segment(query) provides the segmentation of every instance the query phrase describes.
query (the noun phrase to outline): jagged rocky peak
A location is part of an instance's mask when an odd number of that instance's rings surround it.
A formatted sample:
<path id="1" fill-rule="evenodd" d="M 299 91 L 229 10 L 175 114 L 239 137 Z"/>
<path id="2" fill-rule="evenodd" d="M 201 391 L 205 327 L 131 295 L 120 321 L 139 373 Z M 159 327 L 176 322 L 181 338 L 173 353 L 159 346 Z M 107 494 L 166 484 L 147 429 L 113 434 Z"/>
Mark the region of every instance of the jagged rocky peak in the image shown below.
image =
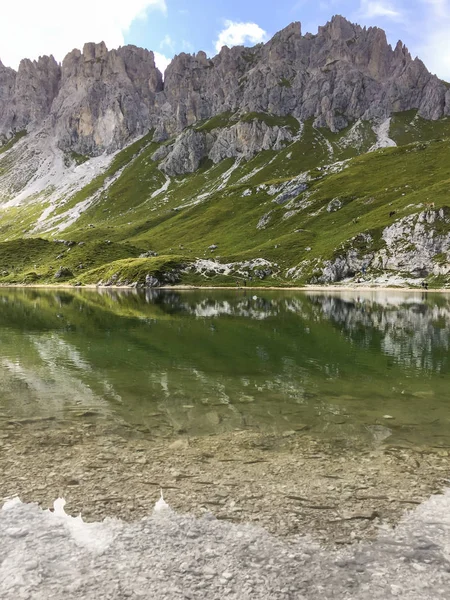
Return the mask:
<path id="1" fill-rule="evenodd" d="M 9 137 L 13 132 L 25 129 L 31 124 L 39 123 L 49 115 L 51 105 L 58 92 L 61 73 L 60 67 L 53 56 L 42 56 L 36 62 L 25 58 L 21 61 L 17 72 L 11 69 L 0 66 L 0 133 Z"/>
<path id="2" fill-rule="evenodd" d="M 345 41 L 353 39 L 357 34 L 362 32 L 363 30 L 360 26 L 353 24 L 341 15 L 335 15 L 327 24 L 318 28 L 318 34 L 319 36 L 323 35 L 328 36 L 334 41 L 341 40 Z"/>
<path id="3" fill-rule="evenodd" d="M 83 51 L 82 55 L 84 62 L 91 62 L 100 61 L 105 58 L 106 58 L 108 54 L 108 50 L 105 43 L 103 41 L 99 43 L 94 43 L 92 42 L 84 44 Z"/>
<path id="4" fill-rule="evenodd" d="M 82 52 L 76 48 L 65 57 L 62 65 L 58 65 L 53 57 L 41 57 L 38 61 L 22 60 L 17 73 L 11 69 L 0 67 L 0 136 L 6 139 L 19 130 L 45 127 L 53 133 L 59 146 L 64 150 L 73 150 L 83 154 L 95 154 L 120 148 L 132 137 L 145 133 L 157 121 L 154 108 L 156 95 L 163 90 L 162 75 L 156 67 L 153 52 L 134 46 L 126 46 L 110 51 L 103 42 L 85 44 Z"/>
<path id="5" fill-rule="evenodd" d="M 114 151 L 133 138 L 155 128 L 155 141 L 180 134 L 187 126 L 225 112 L 240 114 L 266 112 L 281 116 L 292 115 L 301 121 L 313 119 L 315 126 L 339 130 L 358 119 L 385 119 L 394 112 L 415 109 L 425 118 L 434 120 L 450 113 L 450 92 L 438 78 L 430 74 L 419 59 L 413 59 L 401 41 L 394 49 L 388 43 L 384 31 L 376 27 L 364 28 L 351 23 L 342 16 L 335 16 L 315 34 L 302 34 L 300 23 L 293 23 L 279 32 L 267 43 L 252 47 L 223 47 L 217 56 L 210 60 L 204 52 L 177 55 L 167 69 L 164 80 L 155 65 L 153 52 L 132 45 L 109 51 L 104 43 L 87 43 L 82 50 L 70 51 L 60 67 L 52 57 L 43 57 L 37 61 L 23 61 L 18 72 L 0 66 L 0 137 L 9 137 L 19 129 L 45 127 L 60 148 L 91 155 Z"/>
<path id="6" fill-rule="evenodd" d="M 250 64 L 255 62 L 257 54 L 256 50 L 238 46 L 231 48 L 225 46 L 215 58 L 209 60 L 204 52 L 200 52 L 194 55 L 183 53 L 175 56 L 165 72 L 164 93 L 158 100 L 165 117 L 165 127 L 170 134 L 179 133 L 186 127 L 196 122 L 230 110 L 236 110 L 239 104 L 240 78 L 244 75 Z"/>
<path id="7" fill-rule="evenodd" d="M 51 105 L 58 94 L 61 76 L 61 67 L 56 61 L 53 56 L 44 56 L 35 61 L 25 59 L 20 62 L 15 84 L 15 105 L 16 109 L 15 120 L 13 126 L 17 129 L 21 129 L 26 128 L 29 123 L 37 123 L 46 117 L 49 113 Z"/>
<path id="8" fill-rule="evenodd" d="M 163 86 L 161 74 L 155 65 L 153 52 L 131 45 L 108 51 L 105 42 L 99 43 L 89 43 L 85 44 L 82 52 L 76 48 L 65 57 L 62 67 L 63 84 L 68 78 L 79 77 L 97 80 L 111 79 L 117 76 L 127 76 L 133 83 L 147 78 L 147 87 L 154 93 L 161 91 Z"/>
<path id="9" fill-rule="evenodd" d="M 62 65 L 62 79 L 60 91 L 51 109 L 57 133 L 58 142 L 61 148 L 75 150 L 82 154 L 97 154 L 105 150 L 112 151 L 122 147 L 131 137 L 145 133 L 155 121 L 154 113 L 155 97 L 163 88 L 162 75 L 156 67 L 153 52 L 133 46 L 126 46 L 109 51 L 103 42 L 99 44 L 89 43 L 84 45 L 83 52 L 75 50 L 66 56 Z"/>
<path id="10" fill-rule="evenodd" d="M 271 40 L 276 40 L 278 39 L 287 42 L 292 36 L 301 37 L 302 33 L 301 34 L 302 27 L 300 21 L 295 21 L 297 22 L 293 22 L 286 27 L 279 31 Z"/>
<path id="11" fill-rule="evenodd" d="M 316 125 L 338 130 L 359 118 L 369 119 L 386 118 L 393 112 L 415 108 L 426 118 L 435 119 L 450 113 L 450 96 L 442 82 L 430 74 L 419 59 L 413 60 L 401 41 L 394 50 L 388 43 L 385 32 L 375 27 L 367 29 L 351 23 L 341 16 L 336 16 L 315 34 L 302 35 L 300 23 L 293 23 L 278 33 L 266 44 L 252 48 L 236 47 L 231 49 L 224 47 L 216 57 L 209 61 L 204 57 L 183 54 L 175 58 L 166 73 L 164 100 L 166 113 L 172 113 L 166 125 L 173 134 L 196 122 L 224 111 L 257 112 L 269 112 L 280 115 L 292 114 L 301 120 L 313 118 Z"/>
<path id="12" fill-rule="evenodd" d="M 0 60 L 0 142 L 7 139 L 10 128 L 8 125 L 9 117 L 9 108 L 14 92 L 16 76 L 16 72 L 12 69 L 4 66 Z"/>

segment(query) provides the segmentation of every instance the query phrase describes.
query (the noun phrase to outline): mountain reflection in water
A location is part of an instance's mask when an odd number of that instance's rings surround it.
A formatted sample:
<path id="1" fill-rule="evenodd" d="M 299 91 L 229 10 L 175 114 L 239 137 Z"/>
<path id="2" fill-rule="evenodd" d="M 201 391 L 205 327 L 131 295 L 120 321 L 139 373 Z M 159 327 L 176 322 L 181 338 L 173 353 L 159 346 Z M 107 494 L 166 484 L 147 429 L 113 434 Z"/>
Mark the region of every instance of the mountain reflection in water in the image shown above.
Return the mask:
<path id="1" fill-rule="evenodd" d="M 180 434 L 199 435 L 247 428 L 276 433 L 300 430 L 349 441 L 356 436 L 378 444 L 387 439 L 413 443 L 446 446 L 449 442 L 450 296 L 392 291 L 317 293 L 249 291 L 189 291 L 73 290 L 1 289 L 0 300 L 0 423 L 13 419 L 52 417 L 59 419 L 100 418 L 126 424 L 134 430 L 158 436 Z"/>

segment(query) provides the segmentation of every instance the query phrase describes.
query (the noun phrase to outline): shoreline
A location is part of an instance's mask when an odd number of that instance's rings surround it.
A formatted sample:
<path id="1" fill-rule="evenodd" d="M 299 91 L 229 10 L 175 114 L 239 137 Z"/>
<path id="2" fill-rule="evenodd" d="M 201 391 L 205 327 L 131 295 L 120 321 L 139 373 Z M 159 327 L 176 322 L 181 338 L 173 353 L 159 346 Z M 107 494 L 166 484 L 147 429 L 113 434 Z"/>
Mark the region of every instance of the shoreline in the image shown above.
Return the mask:
<path id="1" fill-rule="evenodd" d="M 224 290 L 229 291 L 233 290 L 238 291 L 269 291 L 332 292 L 340 291 L 363 292 L 399 292 L 410 293 L 415 292 L 423 294 L 437 293 L 442 294 L 450 294 L 450 288 L 432 288 L 426 289 L 413 287 L 409 287 L 357 285 L 329 285 L 319 286 L 315 285 L 307 286 L 209 286 L 179 285 L 168 285 L 156 287 L 143 287 L 139 288 L 131 286 L 121 285 L 122 286 L 89 284 L 78 286 L 71 284 L 55 284 L 51 283 L 43 284 L 4 284 L 0 283 L 0 288 L 9 289 L 37 289 L 106 290 L 111 289 L 116 290 L 137 291 L 154 290 L 197 291 L 201 290 L 216 291 Z"/>

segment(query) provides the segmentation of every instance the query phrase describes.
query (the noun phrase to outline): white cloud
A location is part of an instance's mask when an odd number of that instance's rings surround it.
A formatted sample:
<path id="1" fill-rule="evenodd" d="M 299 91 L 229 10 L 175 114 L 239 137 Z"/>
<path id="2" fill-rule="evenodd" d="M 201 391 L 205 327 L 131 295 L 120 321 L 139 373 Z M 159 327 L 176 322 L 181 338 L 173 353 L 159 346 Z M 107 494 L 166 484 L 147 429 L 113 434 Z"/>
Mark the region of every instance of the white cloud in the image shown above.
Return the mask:
<path id="1" fill-rule="evenodd" d="M 5 65 L 17 68 L 20 59 L 25 58 L 37 59 L 40 55 L 53 54 L 58 61 L 62 60 L 66 54 L 74 48 L 81 48 L 85 42 L 97 42 L 104 41 L 110 49 L 124 44 L 124 34 L 135 19 L 145 17 L 148 10 L 153 9 L 165 13 L 167 9 L 165 0 L 80 0 L 73 4 L 56 0 L 15 0 L 2 3 L 0 26 L 0 58 Z"/>
<path id="2" fill-rule="evenodd" d="M 423 0 L 426 17 L 421 24 L 422 38 L 422 42 L 418 49 L 419 56 L 424 62 L 431 72 L 435 73 L 440 77 L 450 82 L 450 0 Z"/>
<path id="3" fill-rule="evenodd" d="M 182 52 L 183 51 L 187 53 L 192 53 L 196 50 L 195 49 L 192 43 L 184 39 L 183 39 L 181 43 Z"/>
<path id="4" fill-rule="evenodd" d="M 161 72 L 163 74 L 170 63 L 172 59 L 158 52 L 154 52 L 155 59 L 155 63 L 157 67 Z"/>
<path id="5" fill-rule="evenodd" d="M 429 70 L 450 83 L 450 47 L 449 32 L 450 22 L 449 20 L 447 27 L 435 32 L 429 36 L 428 40 L 421 49 L 420 57 L 425 63 Z"/>
<path id="6" fill-rule="evenodd" d="M 425 0 L 424 4 L 431 8 L 434 13 L 437 17 L 448 17 L 449 6 L 447 0 Z"/>
<path id="7" fill-rule="evenodd" d="M 160 48 L 162 48 L 167 47 L 170 51 L 174 52 L 175 48 L 175 44 L 174 41 L 169 34 L 166 34 L 160 44 Z"/>
<path id="8" fill-rule="evenodd" d="M 394 19 L 398 19 L 401 15 L 400 11 L 397 10 L 391 3 L 385 2 L 381 0 L 361 0 L 361 16 L 365 18 L 384 17 Z"/>
<path id="9" fill-rule="evenodd" d="M 450 81 L 450 0 L 401 0 L 360 0 L 359 11 L 353 15 L 355 21 L 368 21 L 370 25 L 380 24 L 377 19 L 387 19 L 391 21 L 389 33 L 392 43 L 396 41 L 399 37 L 406 41 L 413 55 L 417 55 L 425 64 L 430 71 L 445 80 Z"/>
<path id="10" fill-rule="evenodd" d="M 219 52 L 224 45 L 230 47 L 238 45 L 243 45 L 247 42 L 254 44 L 266 41 L 267 37 L 267 33 L 255 23 L 251 23 L 235 22 L 228 20 L 225 23 L 225 28 L 221 31 L 215 44 L 216 51 Z"/>

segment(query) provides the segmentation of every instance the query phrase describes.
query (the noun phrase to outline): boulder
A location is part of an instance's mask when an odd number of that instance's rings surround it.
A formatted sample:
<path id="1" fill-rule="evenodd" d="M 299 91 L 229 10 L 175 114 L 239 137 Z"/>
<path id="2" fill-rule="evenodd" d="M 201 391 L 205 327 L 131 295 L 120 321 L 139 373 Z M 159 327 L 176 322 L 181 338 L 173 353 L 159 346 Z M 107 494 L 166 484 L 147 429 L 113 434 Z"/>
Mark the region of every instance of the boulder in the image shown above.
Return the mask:
<path id="1" fill-rule="evenodd" d="M 70 278 L 74 276 L 72 271 L 69 268 L 65 267 L 60 267 L 57 271 L 54 276 L 55 279 L 65 279 Z"/>
<path id="2" fill-rule="evenodd" d="M 146 287 L 155 288 L 160 287 L 161 284 L 159 280 L 155 277 L 153 275 L 147 274 L 145 279 L 145 283 Z"/>

